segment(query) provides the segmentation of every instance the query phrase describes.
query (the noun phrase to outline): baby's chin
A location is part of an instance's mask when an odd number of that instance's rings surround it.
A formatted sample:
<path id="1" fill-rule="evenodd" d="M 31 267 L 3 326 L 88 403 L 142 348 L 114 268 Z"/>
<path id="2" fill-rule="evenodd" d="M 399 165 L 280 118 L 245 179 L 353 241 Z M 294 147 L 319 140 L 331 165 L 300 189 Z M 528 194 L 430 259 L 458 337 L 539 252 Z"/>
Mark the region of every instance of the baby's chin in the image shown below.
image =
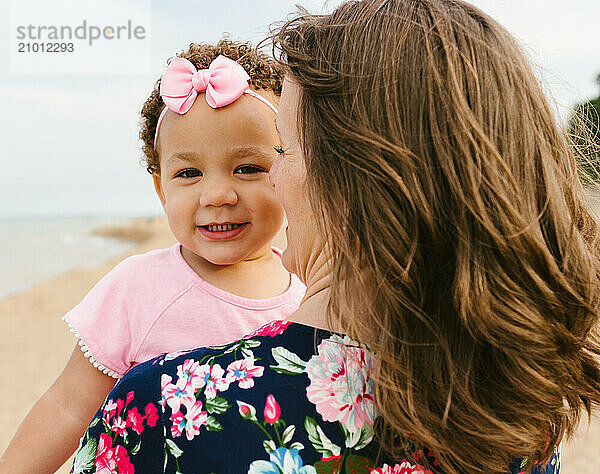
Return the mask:
<path id="1" fill-rule="evenodd" d="M 250 259 L 243 255 L 232 255 L 230 250 L 222 255 L 214 255 L 216 254 L 208 255 L 201 256 L 209 263 L 216 266 L 229 266 L 237 264 Z"/>
<path id="2" fill-rule="evenodd" d="M 225 260 L 205 259 L 207 262 L 215 266 L 229 266 L 234 265 L 241 262 L 238 260 Z"/>

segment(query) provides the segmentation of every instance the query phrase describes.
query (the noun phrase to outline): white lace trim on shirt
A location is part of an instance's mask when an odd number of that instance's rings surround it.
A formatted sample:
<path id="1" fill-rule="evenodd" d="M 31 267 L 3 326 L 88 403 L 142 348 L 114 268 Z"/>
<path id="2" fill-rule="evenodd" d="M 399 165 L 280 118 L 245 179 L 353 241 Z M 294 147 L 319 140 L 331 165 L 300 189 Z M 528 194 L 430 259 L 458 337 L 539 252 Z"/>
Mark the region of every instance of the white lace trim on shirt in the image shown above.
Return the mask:
<path id="1" fill-rule="evenodd" d="M 78 344 L 85 357 L 89 359 L 89 360 L 92 365 L 103 373 L 109 376 L 117 379 L 121 377 L 119 374 L 112 370 L 99 363 L 94 357 L 91 351 L 84 342 L 81 337 L 73 326 L 69 320 L 66 315 L 61 318 L 68 325 L 70 332 L 74 334 L 78 340 Z"/>

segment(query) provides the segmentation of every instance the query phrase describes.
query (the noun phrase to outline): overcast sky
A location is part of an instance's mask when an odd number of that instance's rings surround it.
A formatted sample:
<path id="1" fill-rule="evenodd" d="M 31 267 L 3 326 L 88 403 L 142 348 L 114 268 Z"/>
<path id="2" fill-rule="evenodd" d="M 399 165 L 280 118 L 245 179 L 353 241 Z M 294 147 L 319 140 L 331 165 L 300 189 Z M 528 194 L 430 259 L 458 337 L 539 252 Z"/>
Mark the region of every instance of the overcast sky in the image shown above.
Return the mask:
<path id="1" fill-rule="evenodd" d="M 215 42 L 227 31 L 233 39 L 257 41 L 265 36 L 269 23 L 285 18 L 299 3 L 314 12 L 322 11 L 322 1 L 256 0 L 222 0 L 218 2 L 195 0 L 151 1 L 151 45 L 150 64 L 144 66 L 145 74 L 11 74 L 9 65 L 10 5 L 9 0 L 0 0 L 0 136 L 0 216 L 89 215 L 144 215 L 160 213 L 161 209 L 154 194 L 150 177 L 139 164 L 141 155 L 138 139 L 138 116 L 141 105 L 162 71 L 167 58 L 187 47 L 190 42 Z M 472 0 L 474 4 L 495 17 L 513 33 L 525 48 L 548 92 L 557 103 L 557 112 L 564 120 L 574 103 L 598 96 L 599 92 L 595 79 L 600 70 L 600 51 L 598 47 L 597 22 L 600 17 L 600 1 L 593 0 Z M 328 3 L 327 9 L 341 2 Z"/>

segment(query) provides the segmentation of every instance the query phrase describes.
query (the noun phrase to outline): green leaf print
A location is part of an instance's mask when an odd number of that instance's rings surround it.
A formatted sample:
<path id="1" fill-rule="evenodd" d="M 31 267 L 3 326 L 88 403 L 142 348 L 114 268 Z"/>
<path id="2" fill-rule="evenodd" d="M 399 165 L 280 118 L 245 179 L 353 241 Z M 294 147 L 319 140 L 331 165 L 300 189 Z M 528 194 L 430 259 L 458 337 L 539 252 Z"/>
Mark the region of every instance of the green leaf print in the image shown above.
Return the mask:
<path id="1" fill-rule="evenodd" d="M 175 442 L 170 439 L 166 439 L 166 444 L 169 452 L 176 458 L 180 457 L 183 453 L 183 452 L 175 443 Z"/>
<path id="2" fill-rule="evenodd" d="M 205 404 L 206 411 L 211 414 L 222 414 L 226 412 L 232 405 L 228 403 L 226 399 L 217 395 L 214 399 L 206 399 Z"/>
<path id="3" fill-rule="evenodd" d="M 281 439 L 282 437 L 282 442 L 284 446 L 292 440 L 295 432 L 295 425 L 291 425 L 286 428 L 282 434 Z"/>
<path id="4" fill-rule="evenodd" d="M 106 421 L 103 417 L 102 422 L 105 429 L 106 433 L 111 434 L 112 434 L 112 430 L 110 426 Z"/>
<path id="5" fill-rule="evenodd" d="M 337 456 L 329 459 L 318 461 L 314 464 L 314 466 L 318 474 L 337 474 L 341 472 L 343 460 L 342 456 Z"/>
<path id="6" fill-rule="evenodd" d="M 95 457 L 97 450 L 97 439 L 91 438 L 84 447 L 79 449 L 74 459 L 73 464 L 73 474 L 80 474 L 93 468 L 94 466 Z"/>
<path id="7" fill-rule="evenodd" d="M 141 446 L 141 441 L 139 441 L 137 445 L 135 447 L 130 450 L 129 454 L 133 455 L 137 454 Z"/>
<path id="8" fill-rule="evenodd" d="M 298 442 L 293 442 L 289 447 L 290 451 L 292 449 L 296 449 L 299 451 L 301 451 L 303 448 L 304 450 L 304 445 L 302 443 Z"/>
<path id="9" fill-rule="evenodd" d="M 351 455 L 346 459 L 345 466 L 345 472 L 349 474 L 351 473 L 362 474 L 368 474 L 371 472 L 372 468 L 370 460 L 361 456 Z"/>
<path id="10" fill-rule="evenodd" d="M 303 373 L 306 368 L 306 363 L 295 354 L 283 347 L 277 347 L 272 349 L 272 354 L 278 365 L 269 367 L 273 370 L 279 373 L 290 375 L 297 375 Z"/>
<path id="11" fill-rule="evenodd" d="M 364 425 L 360 432 L 349 432 L 345 426 L 340 422 L 339 424 L 345 436 L 345 446 L 352 449 L 357 450 L 363 449 L 365 447 L 371 442 L 374 436 L 374 430 L 372 426 L 367 424 Z"/>
<path id="12" fill-rule="evenodd" d="M 253 353 L 250 349 L 245 347 L 241 347 L 241 352 L 245 359 L 246 358 L 254 358 L 254 354 Z"/>
<path id="13" fill-rule="evenodd" d="M 317 452 L 321 453 L 326 458 L 339 455 L 341 451 L 341 448 L 329 440 L 329 439 L 318 425 L 316 421 L 312 418 L 307 416 L 305 419 L 304 426 L 307 432 L 309 440 Z"/>
<path id="14" fill-rule="evenodd" d="M 261 342 L 253 339 L 246 339 L 248 340 L 244 340 L 245 346 L 248 347 L 256 347 L 260 346 Z"/>
<path id="15" fill-rule="evenodd" d="M 264 440 L 263 442 L 263 446 L 268 455 L 274 452 L 277 448 L 273 440 Z"/>
<path id="16" fill-rule="evenodd" d="M 223 427 L 221 423 L 216 420 L 213 416 L 209 416 L 207 419 L 207 424 L 206 426 L 208 431 L 217 432 L 223 431 Z"/>

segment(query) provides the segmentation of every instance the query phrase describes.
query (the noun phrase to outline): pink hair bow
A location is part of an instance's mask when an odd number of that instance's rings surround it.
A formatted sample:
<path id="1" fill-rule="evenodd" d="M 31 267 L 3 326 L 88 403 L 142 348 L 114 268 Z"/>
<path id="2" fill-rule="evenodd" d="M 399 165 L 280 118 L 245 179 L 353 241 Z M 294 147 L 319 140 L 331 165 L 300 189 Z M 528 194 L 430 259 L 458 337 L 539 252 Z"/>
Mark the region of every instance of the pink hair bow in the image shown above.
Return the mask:
<path id="1" fill-rule="evenodd" d="M 249 77 L 243 67 L 236 62 L 220 54 L 216 59 L 212 61 L 208 69 L 198 71 L 191 62 L 183 58 L 173 58 L 161 80 L 160 93 L 164 102 L 169 109 L 179 114 L 184 114 L 190 109 L 199 93 L 206 92 L 206 101 L 213 108 L 223 107 L 230 104 L 239 98 L 248 88 Z"/>
<path id="2" fill-rule="evenodd" d="M 249 76 L 240 64 L 224 56 L 220 55 L 209 64 L 209 68 L 198 71 L 189 60 L 182 58 L 175 58 L 171 61 L 162 77 L 160 88 L 160 94 L 166 106 L 158 117 L 154 140 L 154 146 L 156 147 L 160 125 L 168 110 L 184 115 L 191 108 L 199 93 L 206 92 L 206 102 L 214 109 L 226 106 L 232 103 L 244 94 L 254 97 L 264 103 L 277 115 L 277 108 L 265 98 L 249 88 L 248 84 Z"/>

